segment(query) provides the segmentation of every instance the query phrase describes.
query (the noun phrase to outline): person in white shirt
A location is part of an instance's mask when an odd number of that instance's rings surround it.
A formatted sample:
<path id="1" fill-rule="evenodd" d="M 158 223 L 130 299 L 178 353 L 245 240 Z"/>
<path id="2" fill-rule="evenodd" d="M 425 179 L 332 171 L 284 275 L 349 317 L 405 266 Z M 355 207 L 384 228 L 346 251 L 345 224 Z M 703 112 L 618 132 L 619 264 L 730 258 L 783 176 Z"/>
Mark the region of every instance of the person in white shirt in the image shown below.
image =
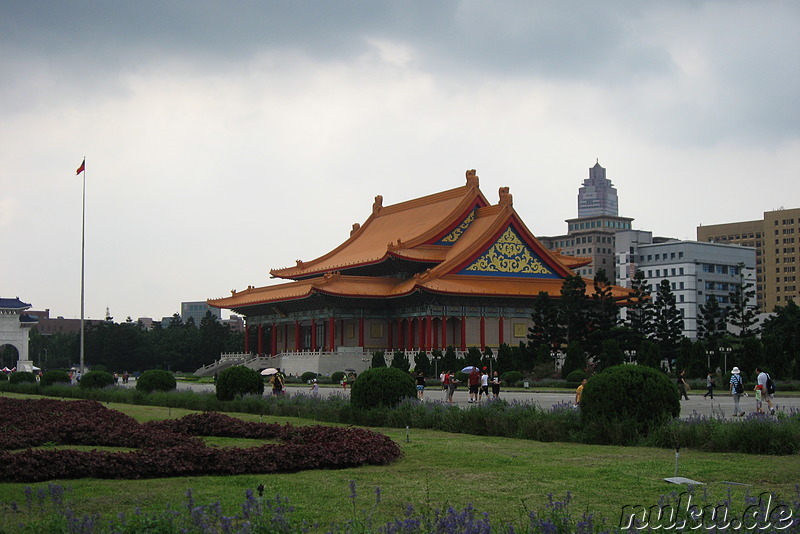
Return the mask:
<path id="1" fill-rule="evenodd" d="M 775 409 L 772 402 L 772 398 L 767 388 L 767 382 L 769 375 L 759 368 L 756 368 L 756 372 L 758 373 L 757 384 L 762 386 L 761 390 L 762 400 L 766 402 L 770 409 L 770 412 L 773 416 L 775 413 Z"/>

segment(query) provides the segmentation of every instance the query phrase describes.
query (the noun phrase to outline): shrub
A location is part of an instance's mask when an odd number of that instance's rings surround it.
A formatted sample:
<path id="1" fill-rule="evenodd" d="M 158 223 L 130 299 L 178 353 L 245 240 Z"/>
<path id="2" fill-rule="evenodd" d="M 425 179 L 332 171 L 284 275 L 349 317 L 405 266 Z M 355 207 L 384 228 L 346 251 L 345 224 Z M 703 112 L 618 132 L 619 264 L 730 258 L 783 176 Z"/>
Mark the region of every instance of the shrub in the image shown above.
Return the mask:
<path id="1" fill-rule="evenodd" d="M 585 379 L 589 378 L 586 372 L 580 369 L 575 369 L 566 376 L 566 382 L 570 382 L 578 383 Z"/>
<path id="2" fill-rule="evenodd" d="M 346 374 L 342 371 L 337 371 L 331 374 L 331 382 L 335 384 L 340 382 L 344 379 L 345 375 Z"/>
<path id="3" fill-rule="evenodd" d="M 170 391 L 175 390 L 177 386 L 175 377 L 171 372 L 164 370 L 147 370 L 137 379 L 136 390 L 151 394 L 154 391 Z"/>
<path id="4" fill-rule="evenodd" d="M 101 389 L 111 385 L 114 383 L 113 375 L 107 372 L 101 371 L 89 371 L 81 376 L 79 387 L 85 389 Z"/>
<path id="5" fill-rule="evenodd" d="M 590 379 L 584 388 L 581 399 L 581 412 L 588 431 L 593 437 L 592 441 L 619 444 L 631 443 L 641 436 L 646 436 L 651 429 L 669 422 L 680 414 L 680 403 L 676 385 L 662 372 L 646 366 L 630 365 L 621 365 L 608 368 Z"/>
<path id="6" fill-rule="evenodd" d="M 66 371 L 62 370 L 48 370 L 43 374 L 40 382 L 42 386 L 48 386 L 59 383 L 65 384 L 63 383 L 69 384 L 71 381 L 69 375 Z"/>
<path id="7" fill-rule="evenodd" d="M 509 371 L 502 374 L 501 379 L 502 383 L 509 387 L 516 385 L 523 380 L 523 375 L 518 371 Z"/>
<path id="8" fill-rule="evenodd" d="M 8 375 L 4 372 L 0 372 L 0 381 L 8 381 Z"/>
<path id="9" fill-rule="evenodd" d="M 364 409 L 381 406 L 391 407 L 396 405 L 405 397 L 416 397 L 415 381 L 409 374 L 393 367 L 385 367 L 383 368 L 372 368 L 363 372 L 353 384 L 350 397 L 354 407 Z"/>
<path id="10" fill-rule="evenodd" d="M 262 395 L 264 390 L 264 383 L 261 376 L 257 371 L 243 366 L 235 366 L 224 370 L 218 375 L 216 386 L 216 395 L 217 399 L 223 401 L 232 400 L 238 396 L 242 396 L 250 394 Z"/>
<path id="11" fill-rule="evenodd" d="M 36 381 L 35 375 L 31 372 L 17 371 L 10 374 L 9 381 L 12 384 L 17 384 L 25 382 L 30 383 L 35 383 Z"/>
<path id="12" fill-rule="evenodd" d="M 308 372 L 304 372 L 301 376 L 301 380 L 303 383 L 307 383 L 311 380 L 317 378 L 317 373 L 309 371 Z"/>

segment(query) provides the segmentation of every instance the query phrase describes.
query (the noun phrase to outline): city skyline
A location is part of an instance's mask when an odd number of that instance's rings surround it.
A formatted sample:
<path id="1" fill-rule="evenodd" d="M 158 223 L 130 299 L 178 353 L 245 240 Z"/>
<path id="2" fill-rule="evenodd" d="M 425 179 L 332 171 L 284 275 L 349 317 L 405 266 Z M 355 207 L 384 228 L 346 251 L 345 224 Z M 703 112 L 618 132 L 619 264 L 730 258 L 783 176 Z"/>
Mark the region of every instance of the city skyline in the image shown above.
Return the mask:
<path id="1" fill-rule="evenodd" d="M 268 271 L 320 256 L 346 240 L 353 224 L 365 222 L 376 194 L 388 205 L 462 185 L 465 169 L 477 169 L 483 191 L 495 203 L 499 187 L 509 186 L 517 210 L 536 236 L 558 235 L 577 213 L 576 193 L 597 160 L 619 193 L 619 215 L 634 218 L 634 228 L 681 239 L 696 239 L 696 226 L 760 219 L 765 211 L 799 206 L 795 184 L 800 166 L 800 73 L 794 66 L 800 63 L 800 4 L 771 0 L 755 4 L 682 1 L 652 5 L 631 1 L 585 2 L 578 11 L 566 5 L 521 2 L 335 3 L 138 3 L 110 6 L 98 0 L 68 2 L 12 0 L 4 4 L 0 27 L 2 113 L 0 159 L 0 293 L 67 318 L 80 317 L 81 176 L 74 173 L 86 157 L 86 317 L 153 317 L 172 316 L 184 301 L 218 298 L 236 290 L 273 283 Z"/>

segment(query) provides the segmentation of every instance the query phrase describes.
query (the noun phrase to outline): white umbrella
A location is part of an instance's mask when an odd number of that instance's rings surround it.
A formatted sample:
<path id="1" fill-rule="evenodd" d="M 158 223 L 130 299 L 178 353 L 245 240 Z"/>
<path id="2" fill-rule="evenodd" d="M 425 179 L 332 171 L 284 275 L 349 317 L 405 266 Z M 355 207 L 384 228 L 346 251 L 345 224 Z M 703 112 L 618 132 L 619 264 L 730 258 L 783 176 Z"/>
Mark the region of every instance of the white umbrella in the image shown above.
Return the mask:
<path id="1" fill-rule="evenodd" d="M 461 372 L 467 374 L 473 372 L 473 370 L 477 371 L 479 370 L 478 367 L 474 366 L 467 366 L 461 370 Z"/>
<path id="2" fill-rule="evenodd" d="M 277 374 L 278 370 L 274 368 L 267 368 L 261 371 L 261 375 L 267 376 Z"/>

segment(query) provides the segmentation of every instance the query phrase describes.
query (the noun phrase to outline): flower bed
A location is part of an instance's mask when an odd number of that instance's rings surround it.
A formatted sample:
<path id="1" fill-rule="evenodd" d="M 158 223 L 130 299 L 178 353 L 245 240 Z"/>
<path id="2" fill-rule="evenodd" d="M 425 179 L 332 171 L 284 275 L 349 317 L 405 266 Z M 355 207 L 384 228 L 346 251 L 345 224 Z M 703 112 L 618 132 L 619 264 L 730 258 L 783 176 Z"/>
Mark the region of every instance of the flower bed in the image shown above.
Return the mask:
<path id="1" fill-rule="evenodd" d="M 0 398 L 0 412 L 6 415 L 0 423 L 0 482 L 31 482 L 55 479 L 82 478 L 148 478 L 197 475 L 233 475 L 351 467 L 366 464 L 387 464 L 401 456 L 401 449 L 387 436 L 364 429 L 327 427 L 318 425 L 305 427 L 247 422 L 214 412 L 186 416 L 180 419 L 140 423 L 117 411 L 108 409 L 94 401 L 67 401 Z M 199 436 L 221 436 L 271 440 L 276 442 L 249 448 L 208 448 Z M 132 452 L 82 451 L 64 449 L 32 449 L 45 444 L 54 445 L 80 445 L 135 448 Z"/>

